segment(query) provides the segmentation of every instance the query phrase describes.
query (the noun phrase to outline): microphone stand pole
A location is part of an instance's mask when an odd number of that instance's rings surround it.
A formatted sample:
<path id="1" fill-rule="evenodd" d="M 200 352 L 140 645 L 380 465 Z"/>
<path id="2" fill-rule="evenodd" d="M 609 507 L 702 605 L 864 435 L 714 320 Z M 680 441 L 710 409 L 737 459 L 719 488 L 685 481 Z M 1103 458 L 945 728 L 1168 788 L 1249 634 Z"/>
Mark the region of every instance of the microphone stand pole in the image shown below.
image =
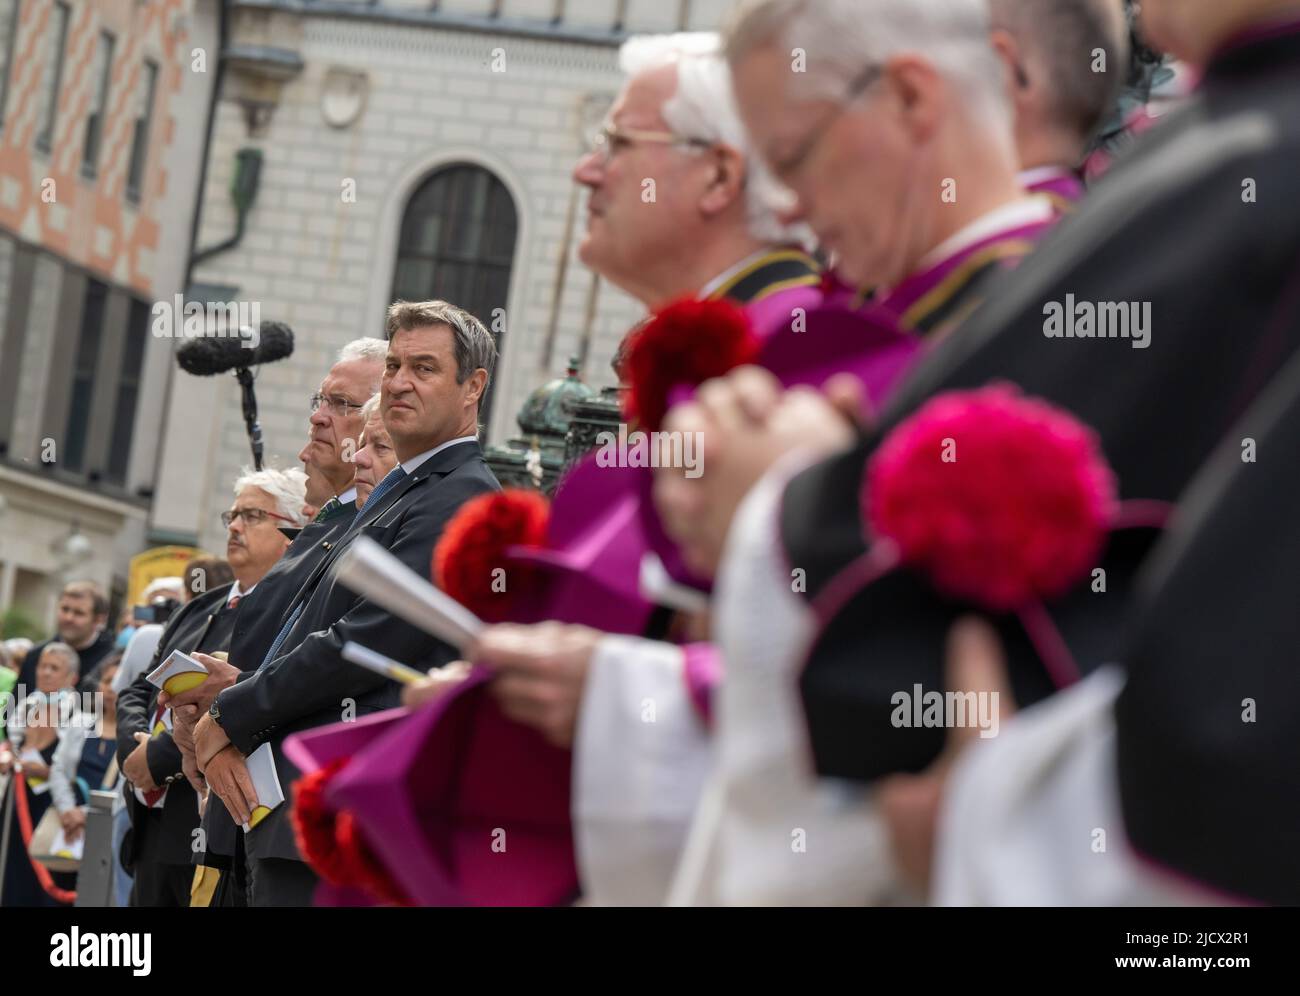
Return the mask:
<path id="1" fill-rule="evenodd" d="M 241 387 L 243 416 L 251 447 L 255 471 L 260 471 L 262 467 L 263 446 L 262 431 L 257 415 L 257 406 L 254 389 L 254 377 L 247 367 L 236 368 L 235 375 Z"/>

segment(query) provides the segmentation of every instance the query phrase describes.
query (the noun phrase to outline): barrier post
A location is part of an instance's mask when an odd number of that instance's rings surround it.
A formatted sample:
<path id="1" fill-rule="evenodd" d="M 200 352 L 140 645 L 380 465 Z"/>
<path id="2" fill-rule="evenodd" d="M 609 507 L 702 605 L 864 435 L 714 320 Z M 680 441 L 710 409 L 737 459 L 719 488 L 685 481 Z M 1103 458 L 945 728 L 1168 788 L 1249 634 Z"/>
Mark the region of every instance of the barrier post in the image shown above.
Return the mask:
<path id="1" fill-rule="evenodd" d="M 87 809 L 84 851 L 78 874 L 75 907 L 110 907 L 114 905 L 114 862 L 112 850 L 113 824 L 113 805 L 117 793 L 113 791 L 91 791 Z"/>

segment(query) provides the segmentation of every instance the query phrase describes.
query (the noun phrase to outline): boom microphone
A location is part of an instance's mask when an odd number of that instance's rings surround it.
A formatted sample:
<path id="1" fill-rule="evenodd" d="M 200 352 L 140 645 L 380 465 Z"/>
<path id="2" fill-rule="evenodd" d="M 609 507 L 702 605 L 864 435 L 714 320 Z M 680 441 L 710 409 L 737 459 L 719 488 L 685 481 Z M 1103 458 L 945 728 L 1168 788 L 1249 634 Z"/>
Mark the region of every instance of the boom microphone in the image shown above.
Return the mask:
<path id="1" fill-rule="evenodd" d="M 262 321 L 256 332 L 248 327 L 240 328 L 238 336 L 199 336 L 184 343 L 175 353 L 180 368 L 194 376 L 209 376 L 284 359 L 293 354 L 294 338 L 292 330 L 284 323 L 272 321 Z"/>
<path id="2" fill-rule="evenodd" d="M 248 327 L 240 328 L 238 336 L 198 337 L 182 345 L 177 351 L 177 360 L 183 370 L 195 376 L 210 376 L 233 370 L 241 388 L 242 412 L 256 470 L 262 470 L 263 440 L 261 426 L 258 420 L 252 367 L 286 358 L 293 353 L 293 332 L 286 324 L 263 320 L 256 330 Z"/>

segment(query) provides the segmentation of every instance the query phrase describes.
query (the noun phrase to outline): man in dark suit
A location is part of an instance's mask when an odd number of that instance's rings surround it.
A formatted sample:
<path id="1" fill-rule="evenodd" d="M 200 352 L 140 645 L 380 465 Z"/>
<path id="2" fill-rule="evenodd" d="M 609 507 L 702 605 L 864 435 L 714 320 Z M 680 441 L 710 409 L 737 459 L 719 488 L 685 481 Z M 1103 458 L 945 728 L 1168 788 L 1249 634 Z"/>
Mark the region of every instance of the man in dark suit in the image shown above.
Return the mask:
<path id="1" fill-rule="evenodd" d="M 149 668 L 118 698 L 118 757 L 123 773 L 136 789 L 127 796 L 132 825 L 131 862 L 134 867 L 133 906 L 189 906 L 193 833 L 200 823 L 195 788 L 183 777 L 183 753 L 164 722 L 164 709 L 158 706 L 159 690 L 148 681 L 148 674 L 174 651 L 213 654 L 227 650 L 236 626 L 237 610 L 290 545 L 277 527 L 282 523 L 300 526 L 306 476 L 301 471 L 264 470 L 243 475 L 236 481 L 234 505 L 221 517 L 228 530 L 227 556 L 236 580 L 197 597 L 181 609 L 168 624 Z"/>
<path id="2" fill-rule="evenodd" d="M 197 689 L 191 703 L 174 709 L 181 749 L 187 753 L 187 775 L 206 793 L 206 788 L 194 762 L 192 734 L 195 721 L 207 711 L 218 693 L 233 684 L 244 671 L 257 668 L 281 628 L 292 601 L 316 566 L 354 519 L 357 509 L 353 462 L 364 423 L 363 405 L 379 391 L 387 349 L 384 340 L 366 337 L 345 344 L 312 400 L 309 442 L 300 454 L 307 477 L 306 503 L 314 520 L 292 536 L 290 546 L 249 596 L 242 601 L 228 649 L 230 663 L 210 663 L 211 678 Z M 221 804 L 209 804 L 203 809 L 201 846 L 193 856 L 196 868 L 190 905 L 245 906 L 246 880 L 242 833 Z"/>
<path id="3" fill-rule="evenodd" d="M 350 639 L 399 660 L 450 662 L 453 649 L 391 615 L 335 581 L 330 569 L 357 536 L 368 535 L 420 574 L 429 577 L 432 551 L 444 525 L 466 500 L 498 487 L 477 444 L 478 409 L 497 355 L 490 332 L 473 316 L 444 302 L 396 303 L 390 310 L 387 329 L 389 344 L 382 390 L 382 413 L 400 463 L 373 491 L 352 524 L 314 568 L 284 616 L 284 624 L 254 672 L 221 693 L 195 728 L 195 750 L 200 768 L 237 823 L 248 823 L 257 800 L 244 758 L 265 743 L 271 743 L 278 778 L 287 800 L 300 773 L 282 754 L 283 740 L 292 733 L 398 705 L 398 686 L 342 660 L 341 647 Z M 296 850 L 287 802 L 276 808 L 247 834 L 251 905 L 309 905 L 317 879 Z"/>
<path id="4" fill-rule="evenodd" d="M 33 647 L 24 658 L 17 686 L 20 694 L 36 687 L 36 667 L 42 652 L 49 643 L 62 642 L 76 650 L 80 659 L 79 691 L 93 693 L 98 689 L 98 666 L 115 648 L 114 634 L 108 624 L 108 600 L 102 588 L 93 581 L 75 581 L 66 585 L 60 595 L 57 608 L 56 634 L 48 640 Z"/>

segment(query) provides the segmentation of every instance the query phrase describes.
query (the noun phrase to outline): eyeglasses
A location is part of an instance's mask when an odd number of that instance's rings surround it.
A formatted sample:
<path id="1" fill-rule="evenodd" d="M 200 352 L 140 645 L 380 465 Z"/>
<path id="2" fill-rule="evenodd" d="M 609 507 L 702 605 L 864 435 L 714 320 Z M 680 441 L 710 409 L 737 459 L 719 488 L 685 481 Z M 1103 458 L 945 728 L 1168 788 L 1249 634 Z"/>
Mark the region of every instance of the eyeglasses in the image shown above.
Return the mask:
<path id="1" fill-rule="evenodd" d="M 224 511 L 220 514 L 220 520 L 224 528 L 228 528 L 235 519 L 242 518 L 247 526 L 255 526 L 264 521 L 269 517 L 292 524 L 294 520 L 279 514 L 262 509 L 255 508 L 241 509 L 238 508 Z"/>
<path id="2" fill-rule="evenodd" d="M 682 136 L 671 132 L 633 129 L 621 129 L 606 123 L 595 132 L 590 141 L 590 152 L 596 155 L 602 167 L 608 164 L 611 158 L 619 152 L 639 144 L 656 144 L 674 146 L 702 148 L 711 147 L 714 143 L 707 140 Z"/>
<path id="3" fill-rule="evenodd" d="M 852 103 L 884 74 L 881 67 L 872 64 L 851 81 L 837 108 L 828 115 L 805 139 L 795 152 L 781 161 L 769 163 L 773 174 L 778 180 L 788 183 L 789 179 L 798 173 L 811 157 L 821 141 L 833 125 Z"/>
<path id="4" fill-rule="evenodd" d="M 342 397 L 327 397 L 318 393 L 310 398 L 311 413 L 315 413 L 323 406 L 327 408 L 330 413 L 339 416 L 346 417 L 353 408 L 359 411 L 364 405 L 353 403 Z"/>

